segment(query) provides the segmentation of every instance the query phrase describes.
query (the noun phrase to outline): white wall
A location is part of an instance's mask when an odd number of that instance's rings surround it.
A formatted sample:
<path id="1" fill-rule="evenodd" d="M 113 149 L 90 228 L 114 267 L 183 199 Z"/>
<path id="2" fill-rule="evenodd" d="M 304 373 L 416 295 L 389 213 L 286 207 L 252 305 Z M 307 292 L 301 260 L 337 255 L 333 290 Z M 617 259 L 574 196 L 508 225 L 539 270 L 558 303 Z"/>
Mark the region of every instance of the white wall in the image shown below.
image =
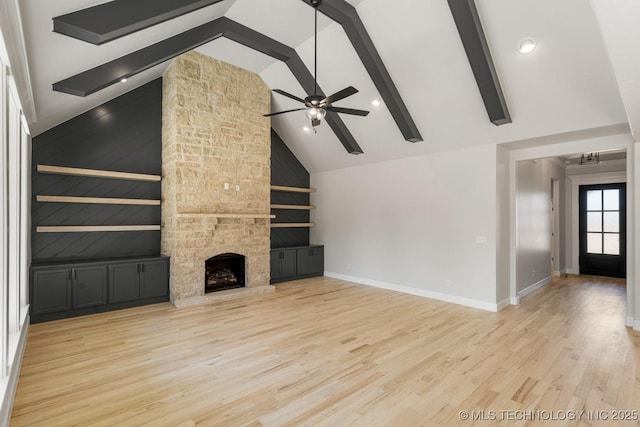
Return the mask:
<path id="1" fill-rule="evenodd" d="M 325 245 L 325 274 L 367 284 L 389 288 L 492 310 L 496 310 L 496 146 L 488 145 L 479 147 L 312 174 L 310 183 L 318 190 L 312 197 L 312 203 L 318 207 L 312 214 L 312 220 L 318 225 L 311 231 L 311 242 Z"/>
<path id="2" fill-rule="evenodd" d="M 541 285 L 549 281 L 551 277 L 551 247 L 552 243 L 551 232 L 551 191 L 552 179 L 564 181 L 564 169 L 548 158 L 516 162 L 516 291 L 520 294 L 532 286 Z M 558 198 L 562 201 L 563 194 L 559 193 Z"/>

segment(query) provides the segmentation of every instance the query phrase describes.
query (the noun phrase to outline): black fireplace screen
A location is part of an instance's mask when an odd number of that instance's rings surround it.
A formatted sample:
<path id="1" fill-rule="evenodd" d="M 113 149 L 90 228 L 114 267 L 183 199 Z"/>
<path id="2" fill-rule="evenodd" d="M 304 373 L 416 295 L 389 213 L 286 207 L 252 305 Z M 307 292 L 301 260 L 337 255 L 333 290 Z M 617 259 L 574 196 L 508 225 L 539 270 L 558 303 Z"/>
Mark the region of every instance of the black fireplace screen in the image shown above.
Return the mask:
<path id="1" fill-rule="evenodd" d="M 245 257 L 238 254 L 226 253 L 210 258 L 205 261 L 205 293 L 244 287 L 245 285 Z"/>

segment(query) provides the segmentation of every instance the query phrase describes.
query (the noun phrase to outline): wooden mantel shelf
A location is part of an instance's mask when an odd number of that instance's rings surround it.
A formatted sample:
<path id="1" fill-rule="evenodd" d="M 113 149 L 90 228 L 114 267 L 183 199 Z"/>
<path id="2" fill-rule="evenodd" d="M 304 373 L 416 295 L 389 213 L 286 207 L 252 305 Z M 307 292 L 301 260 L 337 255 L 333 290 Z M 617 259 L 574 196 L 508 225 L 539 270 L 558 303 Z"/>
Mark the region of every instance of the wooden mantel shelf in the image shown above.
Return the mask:
<path id="1" fill-rule="evenodd" d="M 253 214 L 231 213 L 178 213 L 177 216 L 180 217 L 201 217 L 206 216 L 220 218 L 239 218 L 262 219 L 270 219 L 275 218 L 275 215 L 269 214 Z"/>

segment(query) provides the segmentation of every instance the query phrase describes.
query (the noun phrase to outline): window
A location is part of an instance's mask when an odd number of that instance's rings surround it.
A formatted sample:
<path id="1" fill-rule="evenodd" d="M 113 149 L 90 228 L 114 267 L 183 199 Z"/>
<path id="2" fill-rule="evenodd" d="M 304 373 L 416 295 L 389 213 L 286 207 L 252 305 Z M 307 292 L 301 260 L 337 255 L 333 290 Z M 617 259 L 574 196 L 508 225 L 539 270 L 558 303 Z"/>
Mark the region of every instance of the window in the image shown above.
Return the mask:
<path id="1" fill-rule="evenodd" d="M 587 253 L 594 254 L 620 255 L 620 198 L 619 189 L 607 189 L 603 190 L 591 190 L 587 191 Z"/>

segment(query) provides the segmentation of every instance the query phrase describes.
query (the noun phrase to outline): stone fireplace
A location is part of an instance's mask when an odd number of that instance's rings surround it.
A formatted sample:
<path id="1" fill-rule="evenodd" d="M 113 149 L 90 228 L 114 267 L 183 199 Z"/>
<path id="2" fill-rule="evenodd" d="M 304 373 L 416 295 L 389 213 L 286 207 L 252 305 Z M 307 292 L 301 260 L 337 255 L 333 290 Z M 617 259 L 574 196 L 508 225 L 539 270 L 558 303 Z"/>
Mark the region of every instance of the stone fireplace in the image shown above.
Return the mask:
<path id="1" fill-rule="evenodd" d="M 269 283 L 270 271 L 270 119 L 261 116 L 270 110 L 270 91 L 258 75 L 196 52 L 190 52 L 175 58 L 163 75 L 163 114 L 162 151 L 163 167 L 162 202 L 162 253 L 171 256 L 170 283 L 171 301 L 177 306 L 193 304 L 250 293 L 270 291 L 274 289 Z M 243 288 L 205 293 L 206 260 L 218 254 L 238 254 L 245 258 L 244 272 L 245 282 Z"/>

